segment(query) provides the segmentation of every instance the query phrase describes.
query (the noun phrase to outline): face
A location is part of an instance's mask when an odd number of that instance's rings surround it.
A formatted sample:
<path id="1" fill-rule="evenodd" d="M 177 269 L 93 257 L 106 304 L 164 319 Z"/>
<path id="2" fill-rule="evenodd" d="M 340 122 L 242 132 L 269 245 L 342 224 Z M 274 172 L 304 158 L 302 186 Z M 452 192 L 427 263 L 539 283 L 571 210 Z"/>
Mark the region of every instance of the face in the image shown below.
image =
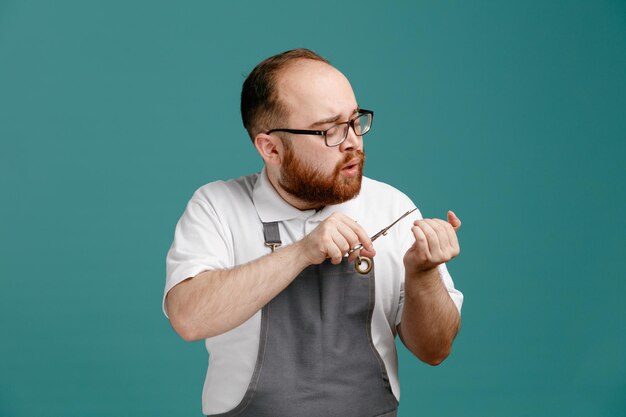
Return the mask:
<path id="1" fill-rule="evenodd" d="M 296 135 L 286 134 L 282 139 L 284 152 L 277 182 L 282 189 L 300 201 L 308 203 L 310 207 L 317 207 L 344 202 L 356 196 L 360 190 L 365 156 L 363 151 L 362 138 L 356 136 L 350 128 L 348 135 L 343 143 L 335 147 L 326 147 L 323 136 Z M 339 71 L 324 63 L 310 60 L 304 60 L 293 64 L 281 76 L 278 86 L 280 98 L 289 112 L 285 126 L 289 128 L 301 129 L 326 130 L 335 124 L 349 120 L 358 107 L 353 91 L 347 79 Z"/>

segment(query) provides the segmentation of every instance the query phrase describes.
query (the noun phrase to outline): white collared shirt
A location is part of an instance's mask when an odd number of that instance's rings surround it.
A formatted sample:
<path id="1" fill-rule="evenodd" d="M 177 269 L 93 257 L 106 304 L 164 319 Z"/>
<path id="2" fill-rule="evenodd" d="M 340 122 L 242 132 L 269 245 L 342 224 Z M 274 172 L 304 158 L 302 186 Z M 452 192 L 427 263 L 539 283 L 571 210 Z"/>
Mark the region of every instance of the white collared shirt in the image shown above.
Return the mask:
<path id="1" fill-rule="evenodd" d="M 353 199 L 338 205 L 328 206 L 317 212 L 313 210 L 298 210 L 281 198 L 269 181 L 264 168 L 262 172 L 234 180 L 213 182 L 203 186 L 194 193 L 176 227 L 174 240 L 167 256 L 167 269 L 163 308 L 166 315 L 164 302 L 166 293 L 177 284 L 204 271 L 230 268 L 256 259 L 270 253 L 264 242 L 262 222 L 279 222 L 280 235 L 283 246 L 296 242 L 308 234 L 333 212 L 340 212 L 357 221 L 371 236 L 415 206 L 408 197 L 391 186 L 364 177 L 360 194 Z M 387 234 L 373 243 L 377 253 L 375 257 L 376 297 L 372 323 L 373 343 L 385 364 L 394 395 L 399 399 L 399 386 L 394 333 L 402 315 L 404 271 L 402 258 L 414 241 L 411 229 L 412 222 L 422 217 L 418 210 L 394 226 Z M 229 411 L 242 400 L 252 376 L 258 351 L 261 317 L 260 311 L 243 324 L 223 334 L 206 339 L 206 347 L 209 353 L 209 363 L 202 396 L 203 414 L 214 414 Z M 456 289 L 445 265 L 440 265 L 439 271 L 453 301 L 460 311 L 464 296 Z"/>

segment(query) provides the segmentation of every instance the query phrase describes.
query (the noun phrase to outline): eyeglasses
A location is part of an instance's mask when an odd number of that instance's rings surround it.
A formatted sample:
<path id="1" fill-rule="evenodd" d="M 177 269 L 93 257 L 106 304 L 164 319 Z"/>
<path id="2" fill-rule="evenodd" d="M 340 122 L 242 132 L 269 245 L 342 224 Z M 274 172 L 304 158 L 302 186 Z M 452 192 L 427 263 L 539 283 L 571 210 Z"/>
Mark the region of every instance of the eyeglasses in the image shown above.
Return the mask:
<path id="1" fill-rule="evenodd" d="M 284 129 L 273 129 L 265 133 L 270 134 L 274 132 L 285 132 L 294 134 L 313 135 L 324 136 L 326 146 L 331 147 L 337 146 L 344 142 L 347 137 L 350 126 L 358 137 L 366 134 L 371 128 L 373 117 L 373 111 L 363 109 L 359 109 L 355 117 L 345 122 L 339 123 L 324 131 L 314 130 Z"/>

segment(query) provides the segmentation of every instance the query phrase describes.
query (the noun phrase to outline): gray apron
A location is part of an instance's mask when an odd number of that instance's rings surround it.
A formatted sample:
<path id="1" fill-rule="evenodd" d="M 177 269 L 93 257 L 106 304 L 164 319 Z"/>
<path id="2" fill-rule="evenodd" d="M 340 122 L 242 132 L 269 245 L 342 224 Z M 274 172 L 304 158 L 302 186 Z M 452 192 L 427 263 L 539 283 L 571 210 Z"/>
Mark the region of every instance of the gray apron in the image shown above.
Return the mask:
<path id="1" fill-rule="evenodd" d="M 221 417 L 395 417 L 398 403 L 392 392 L 384 362 L 373 345 L 371 333 L 371 322 L 375 299 L 374 268 L 366 276 L 356 272 L 353 265 L 345 257 L 340 265 L 334 265 L 328 260 L 321 264 L 309 266 L 286 288 L 262 309 L 260 342 L 255 369 L 245 395 L 241 402 L 229 412 L 212 415 Z M 266 245 L 274 248 L 280 245 L 277 223 L 263 223 Z"/>

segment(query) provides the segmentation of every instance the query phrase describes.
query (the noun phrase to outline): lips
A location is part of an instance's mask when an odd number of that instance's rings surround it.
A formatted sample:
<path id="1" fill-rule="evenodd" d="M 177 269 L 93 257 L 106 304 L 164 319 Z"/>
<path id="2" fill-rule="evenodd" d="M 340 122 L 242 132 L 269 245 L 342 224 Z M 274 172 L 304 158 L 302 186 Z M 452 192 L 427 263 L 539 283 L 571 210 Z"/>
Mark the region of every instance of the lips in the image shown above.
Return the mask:
<path id="1" fill-rule="evenodd" d="M 363 151 L 357 150 L 345 155 L 344 161 L 337 164 L 335 170 L 335 176 L 339 175 L 343 177 L 345 181 L 346 178 L 354 179 L 360 179 L 362 174 L 363 166 L 365 159 L 365 155 Z"/>
<path id="2" fill-rule="evenodd" d="M 361 166 L 362 160 L 359 158 L 355 158 L 343 165 L 340 171 L 342 176 L 348 178 L 358 177 L 361 170 Z"/>
<path id="3" fill-rule="evenodd" d="M 354 158 L 343 166 L 342 169 L 343 170 L 350 170 L 357 167 L 361 162 L 361 159 L 359 158 Z"/>

